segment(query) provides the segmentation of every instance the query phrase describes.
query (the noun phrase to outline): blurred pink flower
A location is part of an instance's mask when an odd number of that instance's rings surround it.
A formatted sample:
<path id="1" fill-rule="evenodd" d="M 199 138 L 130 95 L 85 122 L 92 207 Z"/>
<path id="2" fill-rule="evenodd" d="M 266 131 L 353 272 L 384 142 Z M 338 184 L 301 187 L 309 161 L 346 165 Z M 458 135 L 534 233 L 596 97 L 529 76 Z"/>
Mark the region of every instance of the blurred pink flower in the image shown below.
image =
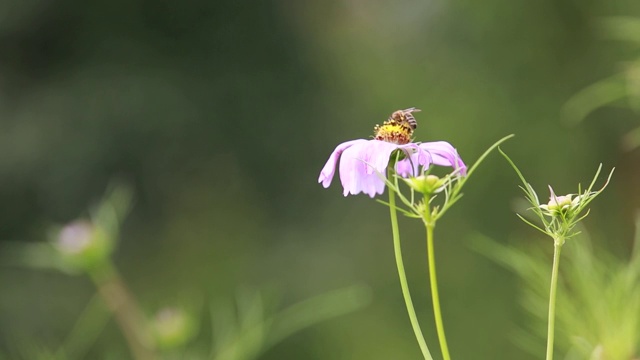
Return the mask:
<path id="1" fill-rule="evenodd" d="M 342 143 L 336 147 L 321 172 L 318 180 L 326 189 L 330 185 L 335 173 L 336 165 L 340 159 L 339 167 L 340 175 L 344 197 L 350 194 L 355 195 L 362 192 L 373 198 L 377 194 L 383 194 L 385 183 L 381 176 L 386 177 L 386 171 L 392 153 L 396 150 L 402 150 L 407 156 L 396 164 L 396 172 L 403 177 L 418 176 L 432 164 L 452 167 L 461 175 L 466 175 L 466 166 L 453 146 L 447 142 L 441 141 L 436 142 L 397 144 L 385 141 L 359 139 Z"/>

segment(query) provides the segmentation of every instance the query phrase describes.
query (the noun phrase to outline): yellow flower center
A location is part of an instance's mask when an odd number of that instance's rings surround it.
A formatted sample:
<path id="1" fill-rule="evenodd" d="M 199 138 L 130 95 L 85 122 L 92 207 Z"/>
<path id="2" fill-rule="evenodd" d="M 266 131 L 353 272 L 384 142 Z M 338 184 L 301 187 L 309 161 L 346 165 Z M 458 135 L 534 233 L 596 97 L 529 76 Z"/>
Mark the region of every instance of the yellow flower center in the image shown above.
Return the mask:
<path id="1" fill-rule="evenodd" d="M 374 139 L 388 142 L 402 145 L 411 142 L 413 133 L 413 129 L 407 124 L 398 122 L 395 120 L 391 119 L 384 122 L 383 125 L 376 125 L 374 128 Z"/>

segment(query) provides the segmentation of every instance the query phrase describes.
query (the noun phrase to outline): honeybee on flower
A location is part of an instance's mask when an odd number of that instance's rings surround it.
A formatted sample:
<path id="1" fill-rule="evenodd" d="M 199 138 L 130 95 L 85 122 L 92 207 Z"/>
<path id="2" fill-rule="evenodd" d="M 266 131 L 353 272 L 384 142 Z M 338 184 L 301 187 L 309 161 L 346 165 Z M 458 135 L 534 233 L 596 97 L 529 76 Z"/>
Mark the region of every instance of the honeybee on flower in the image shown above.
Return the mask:
<path id="1" fill-rule="evenodd" d="M 449 142 L 441 141 L 420 143 L 412 141 L 413 131 L 418 125 L 412 113 L 420 110 L 412 107 L 404 110 L 396 110 L 383 124 L 374 126 L 374 139 L 370 140 L 362 139 L 352 140 L 339 144 L 332 153 L 321 171 L 318 181 L 326 188 L 330 186 L 339 160 L 340 177 L 345 196 L 362 192 L 373 198 L 377 194 L 382 194 L 386 185 L 384 179 L 393 151 L 402 151 L 404 156 L 395 163 L 394 169 L 396 173 L 404 177 L 418 176 L 432 165 L 447 166 L 451 167 L 460 175 L 464 176 L 466 172 L 466 166 L 454 147 Z"/>

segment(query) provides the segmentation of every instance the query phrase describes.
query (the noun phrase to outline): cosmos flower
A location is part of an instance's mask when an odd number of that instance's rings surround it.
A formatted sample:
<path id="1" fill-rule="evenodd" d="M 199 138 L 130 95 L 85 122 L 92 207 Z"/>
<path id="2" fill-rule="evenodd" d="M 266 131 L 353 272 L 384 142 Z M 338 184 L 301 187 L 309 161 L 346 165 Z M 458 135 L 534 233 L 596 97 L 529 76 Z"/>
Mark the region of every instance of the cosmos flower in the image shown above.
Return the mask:
<path id="1" fill-rule="evenodd" d="M 466 175 L 466 166 L 453 146 L 447 142 L 442 141 L 422 143 L 410 142 L 413 129 L 409 124 L 401 120 L 389 118 L 382 126 L 376 126 L 376 138 L 371 140 L 360 139 L 348 141 L 337 146 L 322 169 L 318 180 L 325 188 L 329 187 L 335 174 L 336 165 L 339 163 L 340 178 L 343 188 L 344 197 L 350 194 L 355 195 L 362 192 L 373 198 L 377 194 L 383 194 L 385 186 L 384 178 L 393 152 L 397 150 L 404 152 L 404 158 L 396 163 L 395 167 L 396 173 L 404 177 L 418 176 L 432 164 L 453 167 L 456 172 L 461 175 Z M 417 111 L 413 108 L 406 110 Z"/>

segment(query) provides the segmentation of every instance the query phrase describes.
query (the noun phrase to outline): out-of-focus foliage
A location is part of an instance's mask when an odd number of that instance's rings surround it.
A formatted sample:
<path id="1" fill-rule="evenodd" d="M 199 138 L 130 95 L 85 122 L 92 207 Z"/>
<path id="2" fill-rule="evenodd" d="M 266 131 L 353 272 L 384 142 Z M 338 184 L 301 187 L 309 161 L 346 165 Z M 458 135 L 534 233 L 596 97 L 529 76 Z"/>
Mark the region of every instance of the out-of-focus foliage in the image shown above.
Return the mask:
<path id="1" fill-rule="evenodd" d="M 355 286 L 350 288 L 334 291 L 300 302 L 272 315 L 265 314 L 262 301 L 258 295 L 240 297 L 238 303 L 238 319 L 229 318 L 234 311 L 230 309 L 213 309 L 214 341 L 213 360 L 248 360 L 257 358 L 270 348 L 288 337 L 305 328 L 327 319 L 350 312 L 361 307 L 369 301 L 369 293 L 367 288 Z"/>
<path id="2" fill-rule="evenodd" d="M 134 295 L 129 292 L 111 263 L 110 255 L 118 239 L 119 229 L 130 207 L 131 191 L 127 186 L 119 185 L 109 191 L 100 205 L 94 209 L 91 221 L 76 221 L 54 232 L 50 243 L 28 244 L 15 244 L 12 258 L 19 264 L 38 269 L 45 266 L 71 274 L 86 274 L 92 279 L 98 289 L 98 295 L 89 302 L 63 343 L 54 352 L 32 341 L 10 346 L 11 353 L 6 357 L 23 357 L 31 359 L 80 359 L 85 357 L 88 351 L 101 334 L 111 314 L 116 319 L 123 336 L 127 339 L 133 358 L 140 360 L 151 360 L 159 358 L 177 358 L 227 360 L 254 360 L 265 351 L 299 331 L 322 321 L 357 310 L 368 303 L 370 296 L 368 287 L 356 286 L 330 292 L 293 305 L 279 312 L 266 308 L 259 292 L 242 292 L 237 298 L 237 306 L 212 307 L 212 339 L 206 346 L 211 348 L 210 355 L 188 348 L 200 325 L 192 311 L 176 307 L 164 307 L 150 320 L 140 313 Z M 107 350 L 102 356 L 119 356 Z M 141 353 L 137 348 L 145 347 Z"/>
<path id="3" fill-rule="evenodd" d="M 366 287 L 356 286 L 331 292 L 293 305 L 289 308 L 277 313 L 265 308 L 260 293 L 250 294 L 246 292 L 238 296 L 237 307 L 212 308 L 213 337 L 208 346 L 212 348 L 209 355 L 198 354 L 187 347 L 196 334 L 199 325 L 192 313 L 185 309 L 174 307 L 164 307 L 150 321 L 142 314 L 133 313 L 138 311 L 135 296 L 129 293 L 113 266 L 110 255 L 118 240 L 119 230 L 131 204 L 131 191 L 127 186 L 119 185 L 109 191 L 102 202 L 92 212 L 92 221 L 76 221 L 54 232 L 50 244 L 18 244 L 14 246 L 20 251 L 13 252 L 16 262 L 39 269 L 44 264 L 67 273 L 86 274 L 94 281 L 101 299 L 91 300 L 79 318 L 65 341 L 56 352 L 32 353 L 29 358 L 82 359 L 93 343 L 100 335 L 108 319 L 107 308 L 116 319 L 124 337 L 128 340 L 134 358 L 151 360 L 157 358 L 154 352 L 159 351 L 163 358 L 178 358 L 228 360 L 251 360 L 298 331 L 324 320 L 356 310 L 369 302 L 369 292 Z M 148 335 L 149 354 L 138 354 L 131 344 L 141 340 L 134 337 Z M 33 352 L 33 344 L 25 344 L 23 348 L 18 346 L 17 351 Z M 114 355 L 108 351 L 103 355 L 107 357 Z"/>
<path id="4" fill-rule="evenodd" d="M 603 106 L 620 103 L 633 110 L 636 114 L 640 116 L 640 57 L 635 57 L 622 65 L 623 71 L 595 83 L 580 91 L 567 102 L 564 109 L 567 121 L 573 125 L 581 121 L 595 110 Z M 627 42 L 635 54 L 640 50 L 640 18 L 628 17 L 614 17 L 602 20 L 602 31 L 604 35 L 612 39 Z M 640 127 L 637 127 L 626 134 L 623 140 L 623 147 L 628 150 L 632 150 L 640 146 Z"/>

